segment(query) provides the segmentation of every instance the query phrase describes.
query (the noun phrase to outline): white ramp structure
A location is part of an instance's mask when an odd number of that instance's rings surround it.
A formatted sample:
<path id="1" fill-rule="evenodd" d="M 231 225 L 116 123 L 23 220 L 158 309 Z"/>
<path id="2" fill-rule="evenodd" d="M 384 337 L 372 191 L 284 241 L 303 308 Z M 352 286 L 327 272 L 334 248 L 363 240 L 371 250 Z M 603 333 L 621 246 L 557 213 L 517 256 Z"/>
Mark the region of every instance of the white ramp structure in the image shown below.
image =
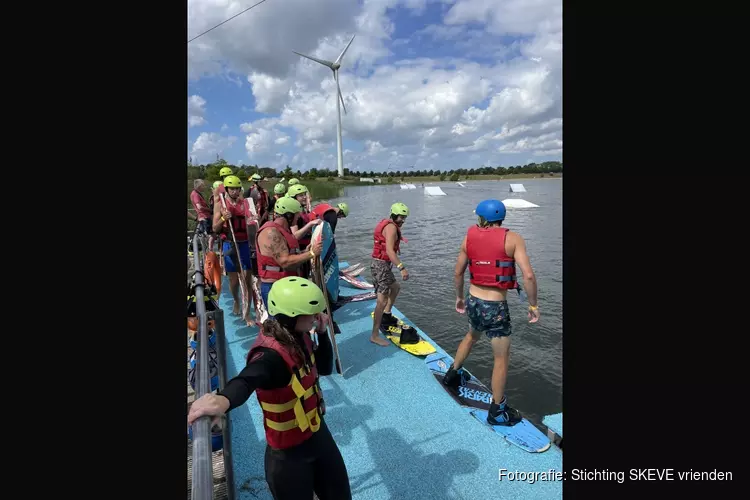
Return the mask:
<path id="1" fill-rule="evenodd" d="M 462 187 L 465 187 L 465 183 L 463 182 L 456 182 L 456 184 Z"/>
<path id="2" fill-rule="evenodd" d="M 416 186 L 413 184 L 400 184 L 401 189 L 416 189 Z"/>
<path id="3" fill-rule="evenodd" d="M 526 192 L 526 190 L 523 184 L 510 184 L 510 187 L 509 192 L 515 193 L 519 193 Z"/>
<path id="4" fill-rule="evenodd" d="M 426 195 L 435 196 L 442 196 L 447 194 L 438 186 L 427 186 L 423 189 Z"/>
<path id="5" fill-rule="evenodd" d="M 522 199 L 511 198 L 512 199 L 503 200 L 503 204 L 508 208 L 537 208 L 540 206 Z"/>
<path id="6" fill-rule="evenodd" d="M 333 77 L 336 82 L 338 95 L 336 99 L 337 109 L 337 129 L 338 177 L 344 177 L 343 166 L 343 155 L 342 136 L 341 115 L 340 108 L 343 107 L 345 115 L 347 113 L 342 94 L 339 85 L 339 70 L 341 66 L 341 61 L 345 53 L 355 38 L 354 35 L 342 52 L 334 62 L 319 59 L 293 51 L 297 55 L 309 59 L 329 68 L 333 71 Z"/>

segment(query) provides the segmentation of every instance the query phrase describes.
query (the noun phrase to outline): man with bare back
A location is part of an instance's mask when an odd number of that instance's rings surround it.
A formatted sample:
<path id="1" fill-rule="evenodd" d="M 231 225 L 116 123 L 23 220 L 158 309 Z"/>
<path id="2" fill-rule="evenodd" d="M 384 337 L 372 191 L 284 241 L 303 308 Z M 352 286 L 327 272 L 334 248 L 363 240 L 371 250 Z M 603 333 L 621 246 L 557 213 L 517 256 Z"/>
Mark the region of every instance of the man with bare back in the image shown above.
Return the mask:
<path id="1" fill-rule="evenodd" d="M 261 296 L 268 310 L 268 294 L 274 282 L 287 276 L 299 276 L 299 267 L 320 255 L 322 251 L 322 242 L 312 243 L 301 252 L 299 245 L 298 237 L 303 235 L 322 221 L 318 220 L 311 221 L 302 228 L 292 232 L 290 228 L 295 227 L 302 208 L 299 202 L 295 198 L 283 197 L 275 202 L 273 220 L 265 223 L 258 232 L 256 251 L 258 263 L 258 274 L 261 280 Z"/>
<path id="2" fill-rule="evenodd" d="M 510 349 L 511 321 L 507 298 L 508 290 L 518 289 L 515 266 L 521 269 L 524 284 L 528 297 L 528 323 L 536 323 L 540 316 L 537 300 L 537 289 L 536 278 L 529 260 L 524 239 L 518 234 L 501 226 L 507 212 L 505 206 L 500 200 L 485 200 L 478 205 L 475 211 L 479 223 L 470 227 L 460 249 L 455 268 L 456 312 L 468 315 L 469 331 L 459 345 L 454 361 L 443 378 L 443 384 L 457 388 L 463 376 L 461 367 L 483 332 L 490 339 L 494 360 L 491 385 L 493 397 L 488 413 L 487 422 L 492 425 L 513 425 L 522 420 L 521 414 L 506 403 L 505 390 Z M 464 296 L 464 274 L 468 266 L 470 273 L 470 286 L 468 295 Z"/>

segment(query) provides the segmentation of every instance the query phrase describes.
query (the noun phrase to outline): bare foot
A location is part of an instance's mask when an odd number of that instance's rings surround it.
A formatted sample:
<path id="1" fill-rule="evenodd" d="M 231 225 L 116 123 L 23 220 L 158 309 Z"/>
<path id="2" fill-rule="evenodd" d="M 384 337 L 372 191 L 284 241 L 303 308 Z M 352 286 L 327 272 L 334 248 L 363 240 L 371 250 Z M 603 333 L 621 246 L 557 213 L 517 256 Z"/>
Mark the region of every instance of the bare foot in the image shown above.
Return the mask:
<path id="1" fill-rule="evenodd" d="M 375 337 L 371 337 L 370 340 L 371 342 L 381 346 L 386 347 L 390 345 L 389 341 L 379 336 Z"/>

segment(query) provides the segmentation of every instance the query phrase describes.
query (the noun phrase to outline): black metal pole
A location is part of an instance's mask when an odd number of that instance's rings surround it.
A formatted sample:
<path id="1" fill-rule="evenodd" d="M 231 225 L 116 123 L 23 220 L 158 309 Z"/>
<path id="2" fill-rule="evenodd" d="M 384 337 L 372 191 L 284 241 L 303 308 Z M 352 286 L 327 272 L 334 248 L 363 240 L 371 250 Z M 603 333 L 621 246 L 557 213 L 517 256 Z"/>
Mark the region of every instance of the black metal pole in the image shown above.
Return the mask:
<path id="1" fill-rule="evenodd" d="M 205 416 L 193 422 L 193 439 L 192 500 L 213 500 L 213 478 L 210 431 L 211 427 L 211 417 Z M 195 271 L 195 287 L 196 315 L 199 321 L 198 334 L 197 370 L 196 399 L 198 399 L 210 391 L 210 366 L 206 311 L 204 299 L 204 283 L 199 255 L 197 234 L 193 236 L 193 247 Z"/>

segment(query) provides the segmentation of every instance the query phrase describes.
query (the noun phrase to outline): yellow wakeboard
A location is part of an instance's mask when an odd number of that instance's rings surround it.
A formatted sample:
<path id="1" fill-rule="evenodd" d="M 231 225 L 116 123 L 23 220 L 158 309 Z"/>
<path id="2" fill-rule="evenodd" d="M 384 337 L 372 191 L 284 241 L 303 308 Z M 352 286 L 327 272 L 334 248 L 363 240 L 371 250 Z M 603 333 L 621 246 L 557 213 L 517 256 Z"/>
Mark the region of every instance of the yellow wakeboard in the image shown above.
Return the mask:
<path id="1" fill-rule="evenodd" d="M 401 345 L 400 340 L 401 326 L 406 324 L 399 318 L 396 318 L 398 322 L 398 326 L 389 326 L 386 332 L 381 328 L 386 337 L 398 347 L 415 356 L 426 356 L 436 352 L 436 350 L 431 344 L 420 337 L 420 341 L 415 344 L 407 344 Z M 374 317 L 374 312 L 371 312 L 371 317 Z"/>

